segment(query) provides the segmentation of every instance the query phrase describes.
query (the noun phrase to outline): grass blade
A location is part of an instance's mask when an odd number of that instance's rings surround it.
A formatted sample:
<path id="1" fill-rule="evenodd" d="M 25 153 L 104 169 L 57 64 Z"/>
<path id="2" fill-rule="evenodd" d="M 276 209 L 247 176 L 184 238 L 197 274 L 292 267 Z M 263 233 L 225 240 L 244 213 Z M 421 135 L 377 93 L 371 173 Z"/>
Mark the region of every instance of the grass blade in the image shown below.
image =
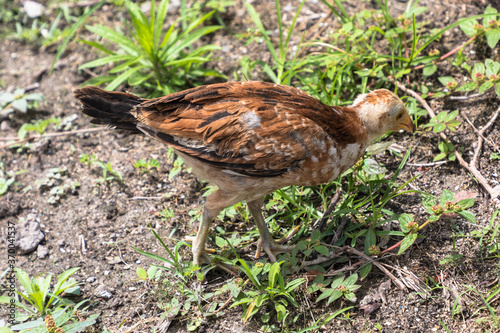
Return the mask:
<path id="1" fill-rule="evenodd" d="M 69 42 L 73 37 L 80 26 L 84 23 L 87 18 L 91 15 L 106 2 L 106 0 L 102 0 L 93 7 L 86 13 L 79 18 L 77 22 L 73 25 L 68 34 L 61 45 L 58 47 L 56 55 L 49 71 L 49 74 L 51 74 L 56 64 L 61 56 L 65 50 L 67 45 Z"/>

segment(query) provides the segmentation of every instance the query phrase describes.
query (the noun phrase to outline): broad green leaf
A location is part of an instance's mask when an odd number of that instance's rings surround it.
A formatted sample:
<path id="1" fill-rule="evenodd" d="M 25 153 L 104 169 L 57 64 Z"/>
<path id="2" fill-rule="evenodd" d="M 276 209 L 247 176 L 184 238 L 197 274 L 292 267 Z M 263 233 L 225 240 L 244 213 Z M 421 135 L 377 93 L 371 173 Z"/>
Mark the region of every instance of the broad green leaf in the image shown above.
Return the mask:
<path id="1" fill-rule="evenodd" d="M 22 98 L 21 99 L 17 99 L 12 102 L 12 107 L 21 112 L 26 113 L 28 108 L 28 104 L 26 100 Z"/>
<path id="2" fill-rule="evenodd" d="M 490 48 L 494 49 L 500 39 L 500 29 L 498 28 L 491 28 L 485 32 L 487 43 Z"/>
<path id="3" fill-rule="evenodd" d="M 42 301 L 45 301 L 45 298 L 49 290 L 51 281 L 53 276 L 49 274 L 44 278 L 40 278 L 38 286 L 39 284 L 40 291 L 42 295 Z"/>
<path id="4" fill-rule="evenodd" d="M 493 88 L 494 83 L 491 81 L 488 81 L 484 82 L 480 87 L 479 86 L 478 93 L 482 93 L 487 90 L 491 88 L 492 86 Z"/>
<path id="5" fill-rule="evenodd" d="M 366 158 L 363 162 L 363 171 L 365 171 L 368 175 L 372 175 L 385 174 L 387 171 L 387 169 L 379 164 L 378 162 L 371 158 Z"/>
<path id="6" fill-rule="evenodd" d="M 460 111 L 456 110 L 451 112 L 446 116 L 444 121 L 446 122 L 450 122 L 451 121 L 457 117 L 459 112 Z"/>
<path id="7" fill-rule="evenodd" d="M 360 272 L 360 280 L 362 280 L 368 275 L 371 270 L 373 266 L 373 264 L 369 262 L 367 262 L 361 267 Z"/>
<path id="8" fill-rule="evenodd" d="M 477 73 L 485 74 L 485 65 L 482 63 L 478 63 L 480 62 L 476 63 L 475 62 L 471 75 L 472 73 L 472 78 L 475 79 Z"/>
<path id="9" fill-rule="evenodd" d="M 147 280 L 148 279 L 148 275 L 145 269 L 141 267 L 137 267 L 136 272 L 137 276 L 141 279 L 143 280 Z"/>
<path id="10" fill-rule="evenodd" d="M 478 87 L 478 83 L 474 81 L 470 81 L 457 88 L 455 91 L 462 92 L 468 92 L 473 90 L 477 88 Z"/>
<path id="11" fill-rule="evenodd" d="M 442 111 L 438 113 L 437 117 L 437 121 L 440 122 L 444 122 L 448 114 L 446 111 Z"/>
<path id="12" fill-rule="evenodd" d="M 34 292 L 32 286 L 31 280 L 29 278 L 28 274 L 21 269 L 20 268 L 16 268 L 15 270 L 17 279 L 21 284 L 27 293 L 30 294 Z"/>
<path id="13" fill-rule="evenodd" d="M 423 69 L 423 73 L 424 77 L 426 77 L 430 76 L 436 72 L 437 68 L 438 67 L 434 64 L 430 64 L 430 65 L 424 67 Z"/>
<path id="14" fill-rule="evenodd" d="M 442 123 L 440 123 L 436 124 L 433 128 L 433 132 L 435 133 L 438 133 L 444 131 L 446 128 L 446 124 Z"/>
<path id="15" fill-rule="evenodd" d="M 442 152 L 447 152 L 448 148 L 447 150 L 447 146 L 445 142 L 443 141 L 441 141 L 438 145 L 438 149 Z"/>
<path id="16" fill-rule="evenodd" d="M 438 79 L 444 87 L 445 86 L 450 82 L 455 83 L 456 83 L 455 79 L 453 77 L 449 76 L 442 76 L 444 77 L 439 77 Z"/>
<path id="17" fill-rule="evenodd" d="M 326 298 L 330 297 L 335 290 L 333 289 L 327 289 L 317 298 L 316 303 L 317 303 L 322 300 Z"/>
<path id="18" fill-rule="evenodd" d="M 413 233 L 409 234 L 403 239 L 399 249 L 398 254 L 399 255 L 409 248 L 414 242 L 416 240 L 417 236 L 417 234 L 416 233 Z"/>
<path id="19" fill-rule="evenodd" d="M 314 247 L 314 250 L 323 255 L 328 256 L 329 254 L 329 249 L 325 246 L 322 245 L 318 245 Z"/>
<path id="20" fill-rule="evenodd" d="M 343 273 L 341 273 L 333 280 L 330 286 L 333 289 L 338 288 L 342 283 L 343 282 L 345 277 Z"/>
<path id="21" fill-rule="evenodd" d="M 439 204 L 444 207 L 447 201 L 448 202 L 454 202 L 454 196 L 453 192 L 450 191 L 444 188 L 441 196 L 439 200 Z"/>
<path id="22" fill-rule="evenodd" d="M 43 100 L 43 94 L 39 93 L 32 93 L 24 96 L 24 99 L 34 101 L 38 101 Z"/>
<path id="23" fill-rule="evenodd" d="M 461 125 L 461 122 L 460 122 L 456 120 L 451 120 L 447 122 L 447 125 L 451 130 L 454 130 L 454 128 L 450 128 L 451 127 L 457 127 Z"/>
<path id="24" fill-rule="evenodd" d="M 459 214 L 459 215 L 470 222 L 476 224 L 476 218 L 474 214 L 472 212 L 468 211 L 461 211 L 457 213 Z"/>
<path id="25" fill-rule="evenodd" d="M 428 219 L 430 222 L 437 222 L 435 221 L 439 220 L 439 216 L 435 215 L 430 215 Z"/>
<path id="26" fill-rule="evenodd" d="M 71 268 L 59 275 L 58 278 L 56 285 L 55 285 L 53 290 L 55 295 L 58 295 L 66 289 L 67 288 L 61 288 L 61 287 L 65 281 L 66 282 L 69 277 L 75 273 L 81 268 L 77 267 L 75 268 Z"/>
<path id="27" fill-rule="evenodd" d="M 495 86 L 495 91 L 498 97 L 500 98 L 500 83 L 497 83 Z"/>
<path id="28" fill-rule="evenodd" d="M 269 287 L 272 288 L 273 288 L 276 286 L 276 282 L 279 277 L 280 273 L 280 262 L 275 262 L 271 267 L 268 274 L 269 283 Z"/>
<path id="29" fill-rule="evenodd" d="M 14 184 L 15 179 L 13 178 L 8 179 L 1 177 L 0 178 L 0 196 L 1 196 L 6 193 L 9 187 L 13 182 Z"/>
<path id="30" fill-rule="evenodd" d="M 84 329 L 93 325 L 95 325 L 97 319 L 100 315 L 100 313 L 95 314 L 91 315 L 83 321 L 78 321 L 74 323 L 70 324 L 64 326 L 64 332 L 67 333 L 73 333 L 85 331 Z"/>
<path id="31" fill-rule="evenodd" d="M 498 13 L 496 8 L 489 6 L 487 8 L 486 6 L 484 13 L 487 14 L 494 14 Z M 492 19 L 495 19 L 495 17 L 490 18 Z M 485 20 L 489 19 L 489 18 L 485 18 Z M 487 23 L 486 21 L 485 23 Z"/>
<path id="32" fill-rule="evenodd" d="M 500 69 L 500 62 L 497 62 L 492 60 L 488 58 L 488 59 L 485 60 L 486 72 L 487 73 L 485 73 L 488 78 L 492 75 L 496 75 L 499 73 Z"/>
<path id="33" fill-rule="evenodd" d="M 342 292 L 338 290 L 334 290 L 330 297 L 329 298 L 327 304 L 329 304 L 336 300 L 342 296 Z"/>
<path id="34" fill-rule="evenodd" d="M 355 273 L 346 278 L 342 284 L 342 285 L 347 286 L 353 285 L 357 282 L 358 278 L 358 275 Z"/>
<path id="35" fill-rule="evenodd" d="M 286 309 L 283 305 L 279 303 L 275 303 L 275 309 L 277 313 L 277 320 L 281 322 L 282 321 L 284 320 L 287 314 L 287 310 Z"/>
<path id="36" fill-rule="evenodd" d="M 468 198 L 470 199 L 464 199 L 459 201 L 457 204 L 458 205 L 463 209 L 467 209 L 473 206 L 474 204 L 474 199 L 472 198 Z"/>
<path id="37" fill-rule="evenodd" d="M 411 214 L 402 213 L 398 219 L 398 220 L 400 223 L 401 230 L 406 233 L 410 232 L 409 231 L 408 227 L 406 226 L 411 222 L 415 220 Z"/>
<path id="38" fill-rule="evenodd" d="M 459 26 L 464 33 L 469 37 L 471 37 L 475 35 L 476 33 L 476 29 L 475 31 L 474 26 L 478 24 L 478 21 L 474 19 L 475 20 L 471 19 L 472 20 L 467 20 L 459 24 Z"/>
<path id="39" fill-rule="evenodd" d="M 319 240 L 321 236 L 321 234 L 320 230 L 316 229 L 315 229 L 311 235 L 310 240 L 311 238 L 311 242 L 315 242 Z"/>
<path id="40" fill-rule="evenodd" d="M 364 245 L 364 249 L 365 253 L 369 253 L 369 249 L 371 246 L 376 244 L 376 235 L 374 230 L 371 226 L 367 231 L 365 240 Z"/>

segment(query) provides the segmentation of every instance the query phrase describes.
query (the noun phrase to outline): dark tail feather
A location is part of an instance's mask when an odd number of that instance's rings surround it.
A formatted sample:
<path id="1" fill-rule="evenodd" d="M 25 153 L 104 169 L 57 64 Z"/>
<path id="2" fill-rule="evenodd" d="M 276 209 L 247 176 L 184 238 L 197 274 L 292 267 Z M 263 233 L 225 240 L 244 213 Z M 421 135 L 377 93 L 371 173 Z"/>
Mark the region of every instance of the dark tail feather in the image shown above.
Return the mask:
<path id="1" fill-rule="evenodd" d="M 129 93 L 115 92 L 107 91 L 94 86 L 88 86 L 75 90 L 74 95 L 83 105 L 83 113 L 93 118 L 90 122 L 94 124 L 105 125 L 140 133 L 136 127 L 137 121 L 130 112 L 135 106 L 145 101 L 144 99 Z"/>

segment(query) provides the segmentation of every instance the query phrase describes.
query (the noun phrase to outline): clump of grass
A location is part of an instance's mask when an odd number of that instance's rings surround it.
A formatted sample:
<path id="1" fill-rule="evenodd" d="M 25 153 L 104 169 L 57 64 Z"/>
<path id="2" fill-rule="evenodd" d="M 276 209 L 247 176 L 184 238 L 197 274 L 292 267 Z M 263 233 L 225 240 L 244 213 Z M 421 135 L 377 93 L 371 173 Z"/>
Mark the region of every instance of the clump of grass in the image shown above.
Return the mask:
<path id="1" fill-rule="evenodd" d="M 217 71 L 203 68 L 202 64 L 210 60 L 210 52 L 220 47 L 208 44 L 193 49 L 193 44 L 197 42 L 203 37 L 221 28 L 220 26 L 202 26 L 213 15 L 214 11 L 195 17 L 187 12 L 186 16 L 192 18 L 186 26 L 178 27 L 178 23 L 184 18 L 180 17 L 165 31 L 162 31 L 168 15 L 168 0 L 162 0 L 157 5 L 155 0 L 151 1 L 151 8 L 149 18 L 144 14 L 136 3 L 126 0 L 125 5 L 132 24 L 127 35 L 118 30 L 114 30 L 104 25 L 85 26 L 90 32 L 111 43 L 111 48 L 104 43 L 85 40 L 80 41 L 102 52 L 106 55 L 82 65 L 78 68 L 85 69 L 97 68 L 113 64 L 108 74 L 95 77 L 84 83 L 96 85 L 106 84 L 106 89 L 114 90 L 124 83 L 134 88 L 141 87 L 143 92 L 150 97 L 154 97 L 166 94 L 195 85 L 203 78 L 207 76 L 221 76 Z"/>

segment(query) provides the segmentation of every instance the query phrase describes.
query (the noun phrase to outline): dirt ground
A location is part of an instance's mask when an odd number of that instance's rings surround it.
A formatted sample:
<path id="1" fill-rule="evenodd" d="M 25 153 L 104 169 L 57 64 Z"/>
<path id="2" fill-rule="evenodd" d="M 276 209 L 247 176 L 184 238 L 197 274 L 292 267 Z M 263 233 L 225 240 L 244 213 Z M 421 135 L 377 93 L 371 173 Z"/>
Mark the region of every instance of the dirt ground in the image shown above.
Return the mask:
<path id="1" fill-rule="evenodd" d="M 93 302 L 92 313 L 102 312 L 95 332 L 105 328 L 113 332 L 148 332 L 161 322 L 157 296 L 151 293 L 146 283 L 138 281 L 136 267 L 148 268 L 154 261 L 134 251 L 131 246 L 165 255 L 148 226 L 152 226 L 164 240 L 179 239 L 195 233 L 198 222 L 191 222 L 190 211 L 199 209 L 203 201 L 200 191 L 204 186 L 185 168 L 171 181 L 167 176 L 174 160 L 167 158 L 168 147 L 158 144 L 149 138 L 108 130 L 51 137 L 34 144 L 31 150 L 20 153 L 2 146 L 0 158 L 6 171 L 27 171 L 16 176 L 16 183 L 8 193 L 0 198 L 1 249 L 6 249 L 6 224 L 28 219 L 38 220 L 45 235 L 42 245 L 48 249 L 48 255 L 41 260 L 36 252 L 18 256 L 16 265 L 32 276 L 46 272 L 58 274 L 72 267 L 82 267 L 74 277 L 81 282 L 82 297 Z M 422 299 L 413 292 L 399 290 L 393 285 L 384 293 L 385 299 L 379 310 L 365 315 L 359 301 L 378 294 L 388 280 L 387 276 L 375 269 L 361 284 L 351 321 L 334 319 L 320 330 L 324 332 L 375 332 L 379 324 L 383 332 L 444 332 L 441 321 L 453 332 L 492 332 L 487 323 L 481 324 L 468 308 L 478 301 L 465 292 L 460 299 L 466 309 L 453 317 L 450 312 L 454 301 L 453 293 L 462 294 L 470 285 L 484 292 L 498 282 L 500 266 L 482 258 L 484 254 L 476 239 L 453 237 L 461 232 L 469 234 L 488 225 L 494 206 L 487 193 L 469 173 L 456 162 L 427 165 L 437 153 L 438 136 L 420 131 L 414 135 L 396 134 L 395 138 L 404 151 L 412 145 L 411 156 L 400 177 L 402 182 L 418 174 L 409 187 L 440 196 L 444 188 L 454 192 L 477 192 L 476 203 L 472 210 L 477 216 L 477 226 L 458 218 L 446 223 L 439 222 L 424 230 L 425 238 L 401 256 L 390 259 L 386 262 L 411 272 L 423 280 L 437 275 L 448 276 L 448 289 L 430 290 L 429 297 Z M 79 113 L 80 108 L 71 92 L 89 77 L 77 67 L 96 56 L 81 45 L 71 43 L 53 74 L 47 74 L 55 55 L 54 49 L 43 50 L 11 39 L 0 42 L 0 78 L 5 82 L 4 91 L 19 87 L 28 87 L 43 94 L 45 99 L 37 110 L 26 115 L 1 120 L 1 137 L 16 136 L 21 125 L 32 119 L 78 116 L 67 129 L 72 130 L 90 128 L 89 120 Z M 429 22 L 430 29 L 446 26 L 460 18 L 483 13 L 488 3 L 500 9 L 499 1 L 473 0 L 422 0 L 419 4 L 430 9 L 417 20 Z M 209 64 L 230 77 L 239 69 L 239 58 L 245 55 L 253 59 L 265 57 L 265 44 L 247 44 L 222 29 L 211 36 L 211 42 L 223 48 L 214 56 L 220 59 Z M 485 125 L 500 104 L 497 96 L 492 92 L 475 99 L 460 101 L 441 99 L 430 102 L 435 112 L 461 110 L 478 129 Z M 244 324 L 241 320 L 242 307 L 234 307 L 219 318 L 208 318 L 198 332 L 256 332 L 262 326 L 257 317 Z M 44 179 L 51 168 L 68 168 L 62 176 L 65 183 L 78 182 L 80 187 L 63 197 L 56 206 L 48 203 L 49 192 L 39 190 L 36 181 Z M 96 180 L 102 176 L 100 169 L 82 164 L 78 158 L 83 153 L 96 155 L 122 173 L 125 185 L 113 181 L 103 185 Z M 495 151 L 491 145 L 485 143 L 478 161 L 478 169 L 493 187 L 499 184 L 500 160 L 489 159 Z M 242 33 L 254 26 L 239 0 L 223 16 L 224 22 L 234 33 Z M 455 144 L 463 149 L 466 161 L 471 159 L 477 135 L 461 116 L 462 124 L 452 138 Z M 298 26 L 307 31 L 328 9 L 322 2 L 306 1 Z M 424 216 L 419 195 L 400 196 L 390 205 L 398 211 Z M 456 27 L 447 33 L 435 46 L 443 54 L 464 42 L 468 38 Z M 310 320 L 350 305 L 345 301 L 337 301 L 325 307 L 323 303 L 310 303 Z M 258 13 L 272 13 L 264 18 L 265 26 L 274 30 L 275 14 L 273 2 L 252 1 Z M 161 164 L 160 168 L 149 173 L 141 173 L 132 166 L 138 159 L 157 158 Z M 393 173 L 401 160 L 395 156 L 383 155 L 376 157 Z M 373 8 L 375 1 L 356 2 L 344 3 L 350 12 Z M 295 1 L 283 1 L 284 20 L 289 23 L 294 13 Z M 493 142 L 500 142 L 499 120 L 484 134 Z M 455 265 L 444 266 L 438 263 L 451 253 L 464 255 Z M 183 319 L 173 320 L 168 332 L 186 332 L 186 324 Z M 437 76 L 458 75 L 444 62 L 439 67 Z M 401 14 L 407 4 L 391 0 L 391 12 Z M 96 15 L 109 20 L 114 10 L 106 4 Z M 218 272 L 207 284 L 215 285 L 231 277 Z M 156 213 L 171 207 L 176 216 L 165 220 Z M 324 22 L 334 29 L 337 25 L 331 13 Z M 464 52 L 475 54 L 474 45 L 469 45 Z M 495 49 L 494 56 L 500 62 L 500 54 Z M 184 256 L 188 260 L 191 254 L 185 249 Z M 329 29 L 323 29 L 319 34 L 327 34 Z M 250 79 L 265 78 L 259 75 Z"/>

